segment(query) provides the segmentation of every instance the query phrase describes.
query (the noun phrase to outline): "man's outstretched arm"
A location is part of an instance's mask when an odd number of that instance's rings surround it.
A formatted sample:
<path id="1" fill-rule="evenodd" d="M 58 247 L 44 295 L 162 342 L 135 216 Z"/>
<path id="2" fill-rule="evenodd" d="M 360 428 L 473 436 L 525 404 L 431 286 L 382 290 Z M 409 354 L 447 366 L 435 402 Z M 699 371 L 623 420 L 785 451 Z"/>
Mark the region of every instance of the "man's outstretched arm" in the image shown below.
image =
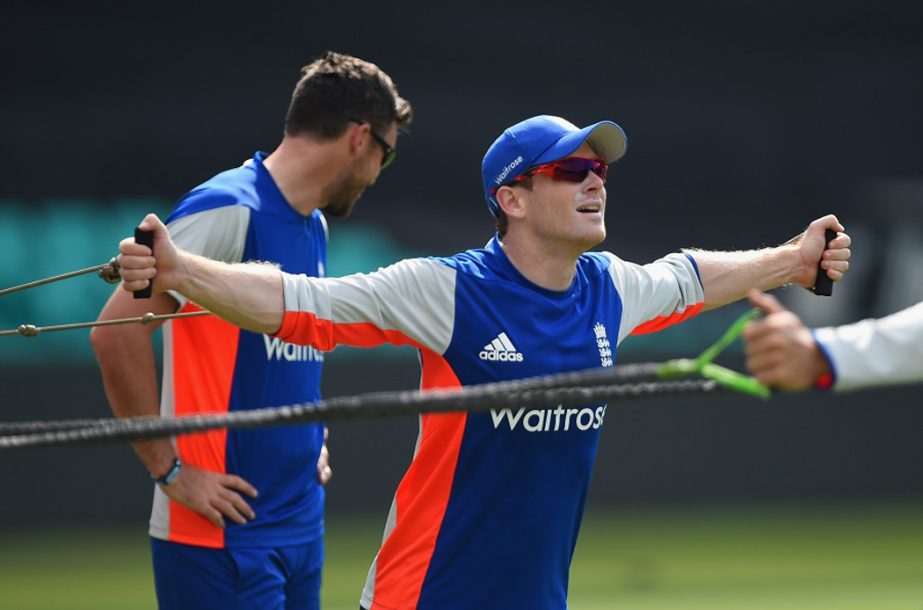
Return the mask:
<path id="1" fill-rule="evenodd" d="M 767 290 L 789 284 L 797 284 L 808 289 L 816 284 L 818 262 L 833 281 L 839 281 L 848 268 L 850 239 L 835 216 L 829 215 L 813 221 L 803 233 L 783 245 L 772 248 L 740 252 L 716 252 L 693 250 L 686 251 L 695 261 L 701 277 L 705 295 L 704 310 L 713 309 L 744 298 L 750 289 Z M 824 236 L 826 228 L 838 232 L 837 237 L 827 244 Z"/>
<path id="2" fill-rule="evenodd" d="M 227 264 L 185 252 L 175 247 L 164 225 L 156 215 L 150 214 L 139 225 L 141 229 L 154 232 L 154 257 L 148 247 L 135 243 L 131 238 L 121 241 L 119 258 L 123 289 L 133 292 L 144 288 L 153 281 L 153 293 L 175 290 L 215 314 L 244 329 L 261 333 L 275 333 L 283 322 L 284 302 L 281 272 L 272 265 L 255 263 Z"/>
<path id="3" fill-rule="evenodd" d="M 128 291 L 142 290 L 153 279 L 153 293 L 174 290 L 231 323 L 248 330 L 275 335 L 284 341 L 310 346 L 327 352 L 342 344 L 368 348 L 387 343 L 398 345 L 410 344 L 443 353 L 452 337 L 452 317 L 441 314 L 454 308 L 454 271 L 442 264 L 428 259 L 408 259 L 369 274 L 357 274 L 340 278 L 312 278 L 284 273 L 272 266 L 264 264 L 229 264 L 200 257 L 176 248 L 157 216 L 148 215 L 140 227 L 154 232 L 154 257 L 146 247 L 126 238 L 120 245 L 123 286 Z"/>

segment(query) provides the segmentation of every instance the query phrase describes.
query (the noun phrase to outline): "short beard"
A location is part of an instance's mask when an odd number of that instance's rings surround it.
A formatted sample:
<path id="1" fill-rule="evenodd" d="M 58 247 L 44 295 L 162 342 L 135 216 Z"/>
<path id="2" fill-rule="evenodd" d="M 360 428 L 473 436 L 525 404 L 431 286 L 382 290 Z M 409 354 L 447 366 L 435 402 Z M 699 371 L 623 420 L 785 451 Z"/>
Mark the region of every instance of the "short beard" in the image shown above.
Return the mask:
<path id="1" fill-rule="evenodd" d="M 349 216 L 356 203 L 363 193 L 368 184 L 357 177 L 355 168 L 345 168 L 333 183 L 328 186 L 323 195 L 326 205 L 322 208 L 326 216 L 333 218 L 345 218 Z"/>
<path id="2" fill-rule="evenodd" d="M 353 208 L 367 186 L 358 181 L 352 173 L 344 173 L 336 182 L 330 185 L 324 194 L 324 198 L 327 202 L 323 208 L 324 214 L 332 218 L 345 218 L 349 216 Z"/>

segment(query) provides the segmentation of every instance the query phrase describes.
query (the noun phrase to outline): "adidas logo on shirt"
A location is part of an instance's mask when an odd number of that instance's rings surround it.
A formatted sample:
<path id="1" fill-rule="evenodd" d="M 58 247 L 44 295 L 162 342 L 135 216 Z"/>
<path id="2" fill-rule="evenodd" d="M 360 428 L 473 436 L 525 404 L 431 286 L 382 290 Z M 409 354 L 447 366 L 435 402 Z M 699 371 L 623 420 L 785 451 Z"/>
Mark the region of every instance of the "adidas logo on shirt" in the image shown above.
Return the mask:
<path id="1" fill-rule="evenodd" d="M 508 337 L 505 332 L 501 332 L 492 342 L 484 346 L 484 348 L 479 354 L 480 359 L 487 361 L 516 362 L 522 362 L 524 358 L 522 354 L 517 351 Z"/>

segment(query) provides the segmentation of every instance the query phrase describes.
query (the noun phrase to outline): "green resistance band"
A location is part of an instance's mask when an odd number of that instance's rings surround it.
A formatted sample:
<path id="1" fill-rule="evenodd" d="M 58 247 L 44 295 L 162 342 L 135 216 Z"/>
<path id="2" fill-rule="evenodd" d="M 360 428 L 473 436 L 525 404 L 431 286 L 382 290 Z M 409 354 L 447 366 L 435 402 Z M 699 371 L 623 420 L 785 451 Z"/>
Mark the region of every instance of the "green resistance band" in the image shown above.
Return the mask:
<path id="1" fill-rule="evenodd" d="M 771 395 L 770 389 L 753 378 L 711 362 L 738 337 L 747 323 L 761 316 L 761 311 L 753 309 L 737 319 L 718 341 L 694 359 L 676 359 L 665 362 L 658 371 L 658 377 L 662 379 L 671 379 L 696 375 L 715 381 L 720 385 L 732 390 L 766 399 Z"/>

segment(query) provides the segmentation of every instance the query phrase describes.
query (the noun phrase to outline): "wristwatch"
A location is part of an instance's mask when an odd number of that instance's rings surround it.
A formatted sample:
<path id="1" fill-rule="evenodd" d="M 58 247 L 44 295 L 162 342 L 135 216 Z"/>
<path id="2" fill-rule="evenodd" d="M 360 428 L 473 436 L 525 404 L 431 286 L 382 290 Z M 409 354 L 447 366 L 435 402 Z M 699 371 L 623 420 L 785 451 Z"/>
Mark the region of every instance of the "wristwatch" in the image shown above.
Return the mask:
<path id="1" fill-rule="evenodd" d="M 180 471 L 182 464 L 178 457 L 173 459 L 171 467 L 163 476 L 156 477 L 151 473 L 151 477 L 158 486 L 162 487 L 168 485 L 176 478 Z"/>

